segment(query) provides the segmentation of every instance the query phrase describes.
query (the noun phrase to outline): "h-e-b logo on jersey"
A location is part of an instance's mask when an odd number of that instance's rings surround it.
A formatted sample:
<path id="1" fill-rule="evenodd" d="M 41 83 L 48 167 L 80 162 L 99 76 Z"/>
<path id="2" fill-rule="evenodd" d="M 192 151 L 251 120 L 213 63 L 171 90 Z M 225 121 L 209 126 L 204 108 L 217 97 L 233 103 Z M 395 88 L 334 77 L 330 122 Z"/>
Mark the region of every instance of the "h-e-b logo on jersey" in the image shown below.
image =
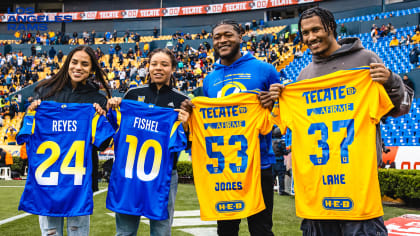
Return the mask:
<path id="1" fill-rule="evenodd" d="M 244 210 L 245 204 L 244 202 L 240 200 L 235 200 L 237 201 L 225 201 L 217 202 L 215 206 L 215 207 L 217 211 L 222 213 L 229 212 L 238 212 Z"/>

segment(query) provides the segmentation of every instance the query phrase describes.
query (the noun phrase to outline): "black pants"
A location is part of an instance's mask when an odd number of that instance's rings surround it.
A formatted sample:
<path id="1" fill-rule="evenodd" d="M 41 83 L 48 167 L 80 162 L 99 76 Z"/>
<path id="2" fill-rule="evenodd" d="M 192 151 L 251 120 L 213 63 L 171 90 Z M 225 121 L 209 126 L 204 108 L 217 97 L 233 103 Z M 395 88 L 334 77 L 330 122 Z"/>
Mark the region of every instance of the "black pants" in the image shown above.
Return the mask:
<path id="1" fill-rule="evenodd" d="M 263 197 L 266 208 L 262 211 L 258 213 L 247 218 L 248 222 L 248 228 L 251 236 L 273 236 L 272 228 L 273 224 L 272 220 L 273 206 L 273 186 L 272 167 L 265 169 L 261 170 L 261 180 Z M 219 236 L 237 236 L 239 231 L 239 227 L 241 219 L 235 220 L 227 220 L 217 221 L 217 232 Z"/>
<path id="2" fill-rule="evenodd" d="M 282 170 L 278 171 L 274 171 L 273 169 L 273 179 L 274 183 L 278 175 L 278 183 L 279 187 L 278 192 L 280 194 L 285 191 L 285 186 L 284 181 L 285 171 Z"/>
<path id="3" fill-rule="evenodd" d="M 328 236 L 332 235 L 337 236 L 354 236 L 358 235 L 369 236 L 387 236 L 388 234 L 382 217 L 372 219 L 368 220 L 359 220 L 361 221 L 353 220 L 316 220 L 304 219 L 301 224 L 301 229 L 304 236 Z"/>

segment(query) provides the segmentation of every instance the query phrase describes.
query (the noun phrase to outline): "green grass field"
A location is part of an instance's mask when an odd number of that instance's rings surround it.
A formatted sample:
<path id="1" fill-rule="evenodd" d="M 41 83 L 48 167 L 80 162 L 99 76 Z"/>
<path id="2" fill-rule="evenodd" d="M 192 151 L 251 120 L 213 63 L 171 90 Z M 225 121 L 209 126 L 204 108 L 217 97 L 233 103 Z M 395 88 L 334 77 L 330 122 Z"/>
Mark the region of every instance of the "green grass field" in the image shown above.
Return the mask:
<path id="1" fill-rule="evenodd" d="M 274 197 L 273 231 L 275 235 L 301 235 L 299 228 L 301 219 L 295 216 L 294 202 L 294 198 L 290 196 L 280 196 L 276 194 Z M 24 181 L 0 181 L 0 221 L 18 215 L 25 213 L 17 210 L 20 196 L 23 191 Z M 95 205 L 93 214 L 91 218 L 90 235 L 115 235 L 115 219 L 106 213 L 112 213 L 105 206 L 106 192 L 94 196 Z M 0 235 L 4 236 L 19 235 L 40 235 L 40 231 L 38 223 L 38 216 L 31 215 L 0 226 Z M 184 184 L 180 184 L 178 190 L 175 208 L 176 211 L 192 210 L 198 210 L 199 206 L 195 190 L 193 185 Z M 405 214 L 420 214 L 420 210 L 413 210 L 409 209 L 384 206 L 385 215 L 384 220 Z M 138 235 L 149 235 L 149 228 L 147 224 L 141 222 Z M 241 222 L 240 235 L 249 235 L 246 220 Z M 190 234 L 180 231 L 180 227 L 173 227 L 172 232 L 173 236 L 185 236 Z M 108 185 L 105 183 L 100 183 L 100 189 L 105 189 Z M 7 186 L 19 186 L 17 187 L 5 187 Z"/>

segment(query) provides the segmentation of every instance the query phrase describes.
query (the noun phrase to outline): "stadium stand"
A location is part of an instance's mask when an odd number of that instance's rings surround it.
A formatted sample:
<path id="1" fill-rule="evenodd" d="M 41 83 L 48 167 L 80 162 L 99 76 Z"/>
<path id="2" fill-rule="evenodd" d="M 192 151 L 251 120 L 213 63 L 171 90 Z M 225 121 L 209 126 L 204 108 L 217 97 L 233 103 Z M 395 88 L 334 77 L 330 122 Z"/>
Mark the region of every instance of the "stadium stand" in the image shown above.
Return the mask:
<path id="1" fill-rule="evenodd" d="M 146 53 L 156 47 L 172 47 L 180 63 L 176 74 L 178 89 L 185 92 L 191 92 L 201 85 L 203 79 L 212 68 L 214 60 L 211 42 L 211 27 L 207 26 L 186 27 L 183 31 L 176 29 L 165 29 L 166 34 L 154 37 L 152 31 L 143 35 L 136 31 L 114 32 L 117 38 L 113 40 L 111 31 L 107 32 L 95 32 L 96 37 L 90 42 L 91 32 L 77 32 L 78 37 L 73 41 L 73 33 L 48 32 L 43 34 L 35 33 L 28 36 L 28 32 L 18 32 L 14 35 L 6 34 L 0 34 L 0 51 L 5 51 L 7 45 L 11 45 L 11 55 L 2 55 L 2 68 L 7 64 L 13 65 L 23 58 L 23 66 L 8 66 L 9 70 L 2 69 L 1 75 L 2 82 L 1 92 L 6 100 L 10 102 L 9 94 L 24 88 L 57 72 L 71 50 L 78 44 L 90 44 L 92 48 L 96 49 L 98 58 L 103 68 L 107 72 L 110 87 L 123 93 L 126 89 L 121 87 L 135 86 L 147 82 L 141 79 L 138 72 L 141 68 L 147 67 Z M 243 34 L 242 50 L 252 52 L 258 59 L 270 62 L 291 82 L 297 77 L 299 73 L 311 60 L 310 52 L 299 43 L 294 43 L 289 39 L 285 41 L 283 37 L 290 29 L 288 25 L 271 25 L 254 30 L 250 29 Z M 414 36 L 417 25 L 399 28 L 384 37 L 372 37 L 370 32 L 347 35 L 342 37 L 359 37 L 362 41 L 364 47 L 377 53 L 382 59 L 387 67 L 399 74 L 407 73 L 414 69 L 415 65 L 409 63 L 409 52 L 416 45 L 412 44 L 388 47 L 393 35 L 398 39 L 402 37 L 409 38 Z M 420 145 L 420 132 L 416 132 L 420 117 L 419 100 L 414 100 L 410 113 L 400 118 L 389 118 L 382 126 L 384 140 L 387 146 L 414 145 Z M 420 13 L 420 7 L 407 9 L 397 10 L 337 19 L 337 24 L 357 22 L 365 22 Z M 57 57 L 49 61 L 46 55 L 52 45 L 58 53 L 60 49 L 64 55 L 60 63 Z M 109 47 L 119 44 L 121 48 L 122 56 L 115 55 L 111 58 Z M 4 120 L 17 128 L 21 113 L 11 120 Z M 298 47 L 303 53 L 303 57 L 295 57 L 294 54 Z M 290 133 L 284 137 L 287 145 L 290 145 Z M 129 49 L 133 51 L 133 57 L 128 56 Z M 126 79 L 123 84 L 120 79 L 121 75 Z M 6 81 L 10 74 L 11 82 Z M 0 132 L 4 133 L 5 124 Z M 15 52 L 21 52 L 21 57 Z"/>
<path id="2" fill-rule="evenodd" d="M 379 13 L 366 15 L 350 17 L 348 18 L 344 18 L 336 20 L 337 24 L 352 22 L 359 21 L 369 21 L 379 19 L 384 19 L 392 17 L 404 16 L 407 15 L 416 14 L 420 12 L 420 7 L 416 7 L 416 8 L 392 11 Z"/>

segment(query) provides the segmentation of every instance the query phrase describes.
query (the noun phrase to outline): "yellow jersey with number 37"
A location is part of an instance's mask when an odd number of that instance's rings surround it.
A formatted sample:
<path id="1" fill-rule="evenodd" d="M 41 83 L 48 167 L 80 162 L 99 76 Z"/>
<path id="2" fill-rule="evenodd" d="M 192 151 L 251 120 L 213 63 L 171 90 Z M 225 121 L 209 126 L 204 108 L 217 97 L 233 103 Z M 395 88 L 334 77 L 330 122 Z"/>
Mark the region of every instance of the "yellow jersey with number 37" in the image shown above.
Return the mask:
<path id="1" fill-rule="evenodd" d="M 266 209 L 262 195 L 260 172 L 260 147 L 259 134 L 265 135 L 271 131 L 272 127 L 270 111 L 261 107 L 256 94 L 250 93 L 239 93 L 219 98 L 198 97 L 192 100 L 194 107 L 189 123 L 191 128 L 192 154 L 193 169 L 195 185 L 200 205 L 201 220 L 227 220 L 245 218 Z"/>
<path id="2" fill-rule="evenodd" d="M 292 132 L 292 164 L 295 187 L 296 214 L 300 217 L 310 219 L 364 220 L 378 217 L 383 215 L 377 170 L 376 135 L 376 125 L 380 120 L 393 106 L 391 101 L 382 85 L 371 80 L 369 67 L 362 67 L 339 71 L 319 77 L 290 84 L 285 86 L 278 103 L 273 110 L 275 120 L 283 134 L 288 127 Z"/>

